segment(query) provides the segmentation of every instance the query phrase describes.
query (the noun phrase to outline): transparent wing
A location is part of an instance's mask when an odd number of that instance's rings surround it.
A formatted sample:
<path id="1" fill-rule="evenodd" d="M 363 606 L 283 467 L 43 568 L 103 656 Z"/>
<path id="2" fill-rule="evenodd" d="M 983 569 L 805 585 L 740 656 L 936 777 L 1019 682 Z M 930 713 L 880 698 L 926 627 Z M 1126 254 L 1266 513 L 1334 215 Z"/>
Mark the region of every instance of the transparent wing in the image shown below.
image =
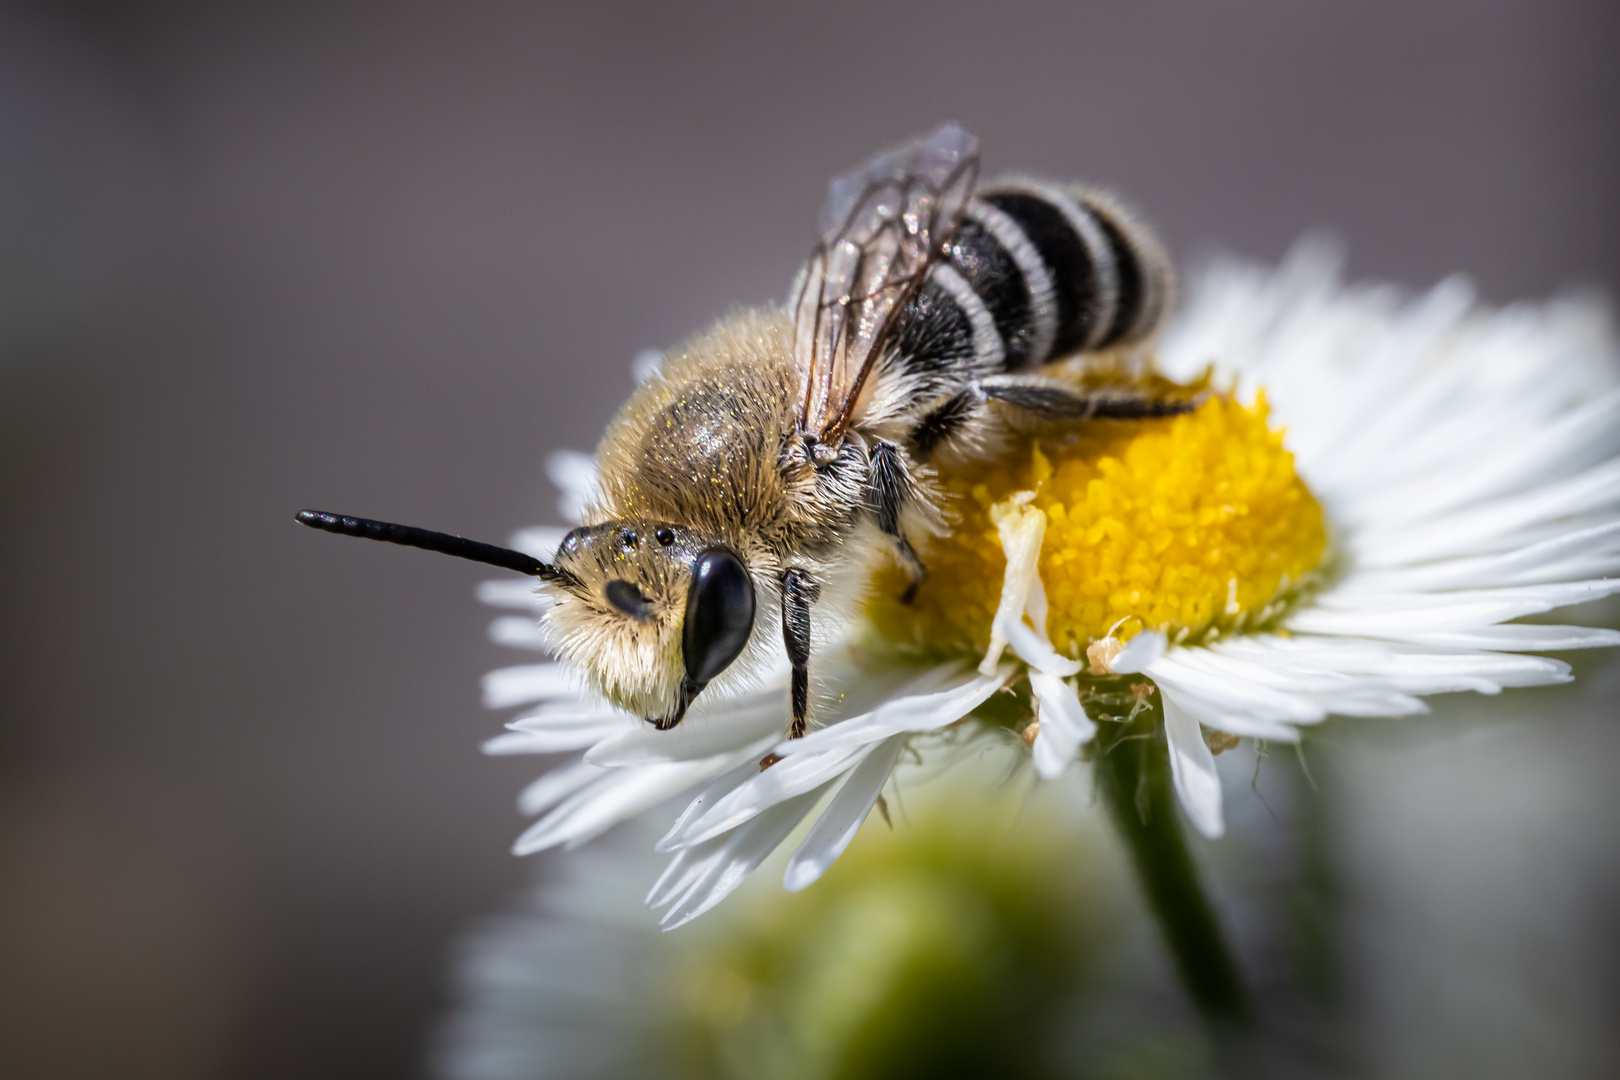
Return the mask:
<path id="1" fill-rule="evenodd" d="M 946 124 L 931 134 L 874 157 L 863 168 L 833 180 L 820 222 L 821 235 L 792 298 L 795 361 L 801 378 L 801 423 L 804 431 L 834 445 L 841 440 L 871 366 L 878 358 L 897 313 L 920 285 L 973 189 L 978 169 L 978 140 L 955 124 Z"/>

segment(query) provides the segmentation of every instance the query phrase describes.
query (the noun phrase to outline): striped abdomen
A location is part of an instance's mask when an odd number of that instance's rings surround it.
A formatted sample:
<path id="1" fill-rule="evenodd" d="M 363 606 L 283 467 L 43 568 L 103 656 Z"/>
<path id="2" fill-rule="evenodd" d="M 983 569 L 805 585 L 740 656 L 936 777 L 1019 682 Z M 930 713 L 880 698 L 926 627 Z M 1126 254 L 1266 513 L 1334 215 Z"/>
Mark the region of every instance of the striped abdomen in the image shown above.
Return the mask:
<path id="1" fill-rule="evenodd" d="M 897 352 L 915 364 L 940 368 L 969 366 L 980 372 L 1008 370 L 1139 341 L 1156 332 L 1169 305 L 1174 283 L 1170 264 L 1153 235 L 1111 200 L 1092 192 L 1018 182 L 986 188 L 967 204 L 957 229 L 945 244 L 946 259 L 935 266 L 927 283 L 903 315 Z"/>
<path id="2" fill-rule="evenodd" d="M 985 190 L 969 204 L 961 230 L 950 248 L 951 261 L 985 301 L 1007 346 L 1007 364 L 1011 367 L 1136 342 L 1154 333 L 1167 309 L 1173 284 L 1171 266 L 1153 235 L 1113 201 L 1096 193 L 1019 183 Z M 988 271 L 1011 261 L 1017 266 L 1015 283 L 996 281 L 998 273 Z"/>

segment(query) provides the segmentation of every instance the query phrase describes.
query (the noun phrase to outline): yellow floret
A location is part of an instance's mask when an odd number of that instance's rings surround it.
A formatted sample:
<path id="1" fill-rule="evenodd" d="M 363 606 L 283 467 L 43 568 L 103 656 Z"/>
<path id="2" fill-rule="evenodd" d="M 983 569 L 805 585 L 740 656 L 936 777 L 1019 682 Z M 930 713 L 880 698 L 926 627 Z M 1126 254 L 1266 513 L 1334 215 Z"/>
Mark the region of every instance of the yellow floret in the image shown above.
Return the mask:
<path id="1" fill-rule="evenodd" d="M 1033 505 L 1048 518 L 1039 566 L 1050 606 L 1046 629 L 1058 651 L 1078 658 L 1090 642 L 1111 633 L 1123 640 L 1146 626 L 1163 630 L 1176 642 L 1274 621 L 1321 564 L 1328 542 L 1322 509 L 1295 472 L 1292 454 L 1282 447 L 1282 433 L 1269 429 L 1264 396 L 1250 407 L 1217 396 L 1185 416 L 1149 421 L 1095 421 L 1064 441 L 1028 441 L 998 462 L 975 462 L 941 473 L 949 511 L 958 516 L 951 535 L 919 545 L 930 574 L 910 606 L 898 602 L 906 580 L 898 568 L 881 571 L 868 612 L 881 635 L 933 652 L 980 653 L 986 648 L 1006 565 L 990 509 L 1021 491 L 1034 491 Z"/>

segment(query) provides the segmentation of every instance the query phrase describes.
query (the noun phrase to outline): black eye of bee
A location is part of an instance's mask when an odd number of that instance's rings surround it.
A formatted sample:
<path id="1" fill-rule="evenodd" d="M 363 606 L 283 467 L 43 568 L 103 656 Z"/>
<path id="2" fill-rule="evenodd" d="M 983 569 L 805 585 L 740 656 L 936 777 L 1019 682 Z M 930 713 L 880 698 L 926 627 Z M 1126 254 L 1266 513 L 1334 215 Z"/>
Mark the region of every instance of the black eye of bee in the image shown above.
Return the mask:
<path id="1" fill-rule="evenodd" d="M 740 655 L 750 635 L 755 613 L 755 597 L 753 585 L 740 559 L 727 548 L 713 547 L 702 552 L 694 563 L 683 628 L 683 657 L 686 670 L 686 692 L 693 696 Z"/>
<path id="2" fill-rule="evenodd" d="M 605 597 L 614 608 L 638 620 L 644 620 L 651 615 L 651 604 L 636 585 L 621 579 L 615 579 L 608 581 L 604 588 Z"/>
<path id="3" fill-rule="evenodd" d="M 658 528 L 655 533 L 655 537 L 659 544 L 667 547 L 674 543 L 676 538 L 673 530 L 666 528 Z"/>

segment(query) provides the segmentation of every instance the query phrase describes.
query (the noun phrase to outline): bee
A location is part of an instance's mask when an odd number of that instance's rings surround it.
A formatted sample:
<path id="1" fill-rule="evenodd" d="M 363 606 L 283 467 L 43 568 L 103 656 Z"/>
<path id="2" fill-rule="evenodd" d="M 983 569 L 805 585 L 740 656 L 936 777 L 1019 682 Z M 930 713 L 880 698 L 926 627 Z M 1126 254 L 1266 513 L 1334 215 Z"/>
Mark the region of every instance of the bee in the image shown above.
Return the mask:
<path id="1" fill-rule="evenodd" d="M 313 511 L 297 517 L 314 528 L 433 550 L 533 575 L 552 602 L 548 616 L 561 651 L 611 701 L 663 731 L 680 724 L 696 698 L 743 687 L 785 650 L 791 666 L 789 737 L 802 736 L 811 718 L 810 661 L 859 603 L 874 566 L 889 557 L 906 567 L 912 595 L 927 573 L 912 540 L 948 530 L 950 518 L 935 466 L 992 453 L 1016 430 L 1171 415 L 1191 406 L 1127 381 L 1098 386 L 1065 374 L 1073 357 L 1142 358 L 1171 305 L 1175 282 L 1170 263 L 1150 231 L 1116 201 L 1096 191 L 1014 179 L 978 188 L 978 140 L 949 123 L 832 181 L 816 241 L 783 306 L 734 314 L 671 353 L 620 409 L 598 448 L 599 495 L 548 563 L 521 553 L 412 527 Z"/>

